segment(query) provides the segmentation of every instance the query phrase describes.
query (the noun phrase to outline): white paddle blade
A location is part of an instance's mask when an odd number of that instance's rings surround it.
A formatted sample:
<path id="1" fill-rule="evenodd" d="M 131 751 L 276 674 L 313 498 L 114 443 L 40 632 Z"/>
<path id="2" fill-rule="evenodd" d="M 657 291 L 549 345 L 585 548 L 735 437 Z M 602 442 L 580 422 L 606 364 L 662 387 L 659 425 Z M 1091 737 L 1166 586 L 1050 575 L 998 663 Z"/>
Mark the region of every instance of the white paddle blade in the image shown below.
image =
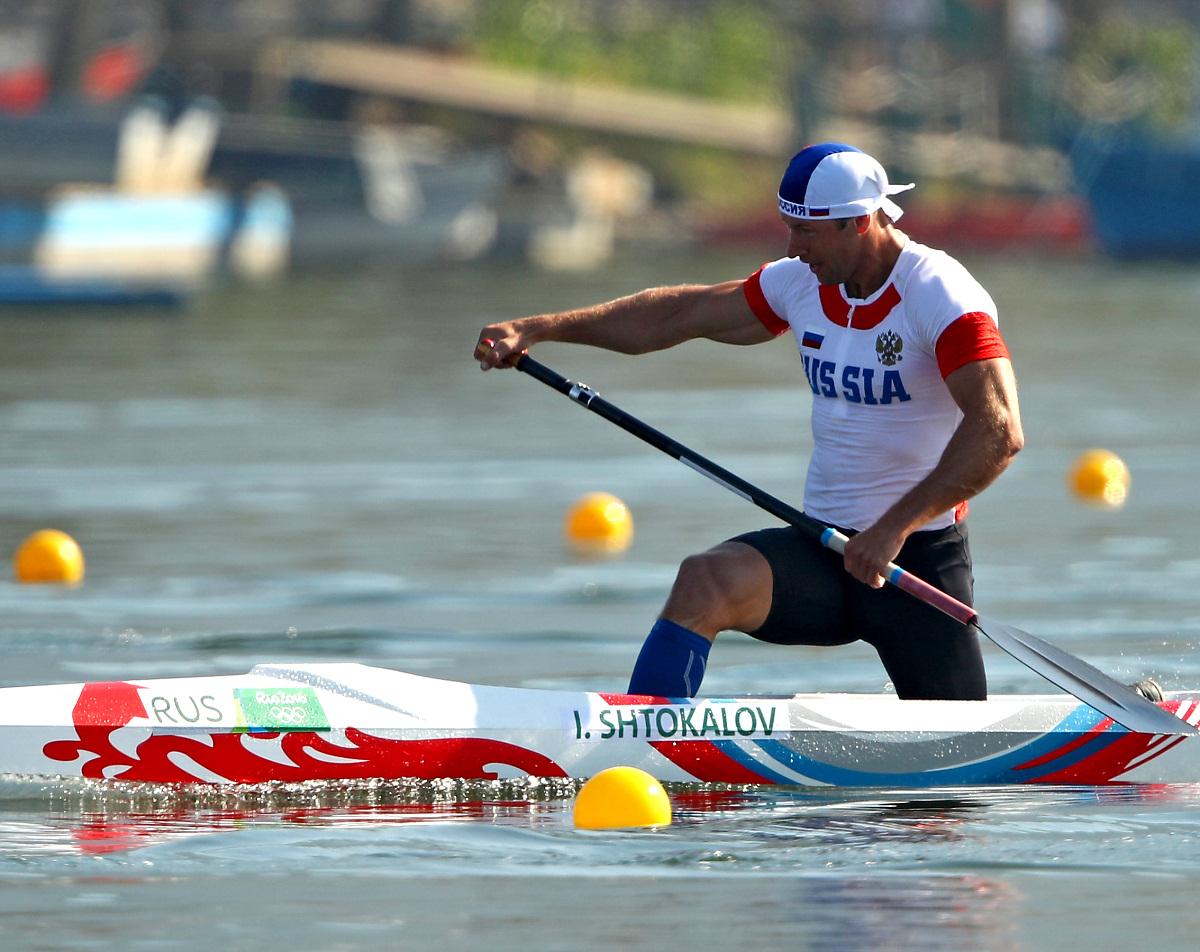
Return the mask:
<path id="1" fill-rule="evenodd" d="M 1039 638 L 1012 626 L 980 618 L 977 626 L 984 635 L 1003 650 L 1061 688 L 1128 729 L 1137 733 L 1186 735 L 1200 733 L 1196 727 L 1170 713 L 1081 659 Z"/>

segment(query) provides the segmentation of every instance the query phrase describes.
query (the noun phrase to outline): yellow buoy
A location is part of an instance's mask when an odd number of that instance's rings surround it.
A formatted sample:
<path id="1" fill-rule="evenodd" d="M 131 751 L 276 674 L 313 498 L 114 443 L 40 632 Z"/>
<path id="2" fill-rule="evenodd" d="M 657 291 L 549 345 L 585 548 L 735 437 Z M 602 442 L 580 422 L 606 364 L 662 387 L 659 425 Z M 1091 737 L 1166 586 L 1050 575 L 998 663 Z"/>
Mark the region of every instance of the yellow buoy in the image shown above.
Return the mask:
<path id="1" fill-rule="evenodd" d="M 673 821 L 670 799 L 659 781 L 647 772 L 630 766 L 616 766 L 600 771 L 585 782 L 576 798 L 573 814 L 575 827 L 585 829 L 615 829 L 660 826 L 667 826 Z"/>
<path id="2" fill-rule="evenodd" d="M 564 533 L 569 544 L 579 553 L 589 555 L 622 553 L 630 546 L 633 536 L 633 521 L 628 507 L 617 497 L 605 492 L 595 492 L 582 497 L 569 508 L 564 524 Z"/>
<path id="3" fill-rule="evenodd" d="M 1130 473 L 1125 463 L 1114 453 L 1101 449 L 1091 449 L 1078 456 L 1070 472 L 1069 485 L 1077 497 L 1094 505 L 1109 508 L 1119 508 L 1126 502 L 1131 482 Z"/>
<path id="4" fill-rule="evenodd" d="M 23 583 L 78 583 L 84 577 L 84 558 L 81 548 L 72 537 L 61 531 L 53 529 L 43 529 L 32 534 L 23 541 L 14 556 L 14 572 L 16 580 Z"/>

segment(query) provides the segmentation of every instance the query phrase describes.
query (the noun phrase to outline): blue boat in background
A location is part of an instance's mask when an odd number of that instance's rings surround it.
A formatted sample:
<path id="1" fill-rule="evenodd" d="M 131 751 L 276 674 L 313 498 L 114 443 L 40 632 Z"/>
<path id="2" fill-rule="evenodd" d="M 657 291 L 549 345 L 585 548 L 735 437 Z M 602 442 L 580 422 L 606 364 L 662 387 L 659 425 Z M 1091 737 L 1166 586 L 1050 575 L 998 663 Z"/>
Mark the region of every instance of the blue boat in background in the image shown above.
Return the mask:
<path id="1" fill-rule="evenodd" d="M 1077 187 L 1088 203 L 1094 237 L 1107 254 L 1124 259 L 1192 259 L 1200 257 L 1200 221 L 1189 205 L 1200 181 L 1200 145 L 1124 136 L 1100 137 L 1081 136 L 1071 147 L 1070 157 Z"/>
<path id="2" fill-rule="evenodd" d="M 68 186 L 46 197 L 43 202 L 9 202 L 0 204 L 0 304 L 112 304 L 176 306 L 219 273 L 232 270 L 242 277 L 264 277 L 284 268 L 291 227 L 290 207 L 280 191 L 262 188 L 239 198 L 217 189 L 162 195 L 131 194 L 108 188 Z"/>
<path id="3" fill-rule="evenodd" d="M 38 201 L 0 203 L 0 304 L 110 304 L 176 306 L 220 272 L 231 269 L 248 278 L 276 273 L 284 266 L 291 221 L 287 201 L 278 191 L 260 190 L 241 200 L 215 188 L 177 194 L 153 195 L 132 194 L 102 187 L 65 187 Z"/>

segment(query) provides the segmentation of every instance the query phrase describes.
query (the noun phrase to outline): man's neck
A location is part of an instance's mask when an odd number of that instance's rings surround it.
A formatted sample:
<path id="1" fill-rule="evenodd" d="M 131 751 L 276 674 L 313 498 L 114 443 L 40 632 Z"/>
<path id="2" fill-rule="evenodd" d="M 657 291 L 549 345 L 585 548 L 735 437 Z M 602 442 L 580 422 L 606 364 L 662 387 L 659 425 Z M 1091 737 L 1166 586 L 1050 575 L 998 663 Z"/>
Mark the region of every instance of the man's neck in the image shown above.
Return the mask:
<path id="1" fill-rule="evenodd" d="M 856 299 L 867 299 L 881 288 L 890 275 L 907 240 L 907 236 L 889 223 L 885 225 L 874 222 L 867 237 L 868 245 L 861 265 L 844 285 L 847 296 Z"/>

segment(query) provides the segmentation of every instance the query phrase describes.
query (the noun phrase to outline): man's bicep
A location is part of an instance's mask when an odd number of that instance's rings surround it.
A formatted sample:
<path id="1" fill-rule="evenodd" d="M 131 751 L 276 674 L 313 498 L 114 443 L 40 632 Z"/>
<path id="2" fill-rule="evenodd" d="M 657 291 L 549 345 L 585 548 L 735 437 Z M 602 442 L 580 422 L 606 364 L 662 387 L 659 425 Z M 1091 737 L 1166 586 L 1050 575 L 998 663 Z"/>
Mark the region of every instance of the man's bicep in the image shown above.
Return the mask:
<path id="1" fill-rule="evenodd" d="M 1005 356 L 968 362 L 945 377 L 945 382 L 954 400 L 966 416 L 983 415 L 994 418 L 999 412 L 1019 421 L 1019 414 L 1015 376 L 1010 360 Z"/>
<path id="2" fill-rule="evenodd" d="M 718 342 L 739 345 L 748 345 L 766 342 L 779 335 L 767 327 L 750 306 L 743 288 L 744 280 L 735 280 L 712 286 L 702 302 L 697 317 L 699 328 L 698 335 Z"/>

